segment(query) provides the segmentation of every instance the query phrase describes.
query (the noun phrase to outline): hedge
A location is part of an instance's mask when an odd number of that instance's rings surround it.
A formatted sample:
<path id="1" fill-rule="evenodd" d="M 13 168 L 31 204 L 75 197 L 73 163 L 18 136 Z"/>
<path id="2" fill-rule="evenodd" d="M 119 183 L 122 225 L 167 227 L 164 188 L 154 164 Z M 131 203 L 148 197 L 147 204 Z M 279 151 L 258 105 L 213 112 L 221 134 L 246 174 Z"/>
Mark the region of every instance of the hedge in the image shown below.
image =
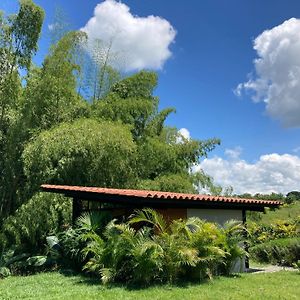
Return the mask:
<path id="1" fill-rule="evenodd" d="M 281 238 L 283 239 L 278 239 L 270 241 L 254 246 L 249 249 L 250 257 L 259 262 L 276 264 L 288 266 L 292 266 L 295 263 L 300 259 L 300 238 Z"/>

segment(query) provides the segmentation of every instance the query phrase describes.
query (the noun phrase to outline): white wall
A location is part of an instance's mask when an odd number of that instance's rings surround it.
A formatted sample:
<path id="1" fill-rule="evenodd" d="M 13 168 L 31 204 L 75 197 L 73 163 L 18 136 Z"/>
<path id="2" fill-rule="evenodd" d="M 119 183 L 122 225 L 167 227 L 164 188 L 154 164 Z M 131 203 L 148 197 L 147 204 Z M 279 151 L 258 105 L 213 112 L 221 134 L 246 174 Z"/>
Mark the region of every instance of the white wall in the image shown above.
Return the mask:
<path id="1" fill-rule="evenodd" d="M 211 222 L 215 222 L 221 225 L 222 225 L 227 221 L 233 219 L 240 221 L 242 221 L 242 210 L 238 210 L 218 209 L 187 209 L 187 218 L 192 217 L 198 217 L 207 221 Z"/>
<path id="2" fill-rule="evenodd" d="M 212 222 L 215 222 L 221 225 L 222 225 L 227 221 L 232 219 L 240 221 L 242 221 L 242 210 L 236 210 L 214 209 L 187 209 L 187 218 L 192 217 L 198 217 L 204 220 Z M 237 273 L 241 272 L 245 272 L 245 258 L 240 258 L 242 259 L 237 259 L 233 264 L 231 270 L 231 272 Z"/>

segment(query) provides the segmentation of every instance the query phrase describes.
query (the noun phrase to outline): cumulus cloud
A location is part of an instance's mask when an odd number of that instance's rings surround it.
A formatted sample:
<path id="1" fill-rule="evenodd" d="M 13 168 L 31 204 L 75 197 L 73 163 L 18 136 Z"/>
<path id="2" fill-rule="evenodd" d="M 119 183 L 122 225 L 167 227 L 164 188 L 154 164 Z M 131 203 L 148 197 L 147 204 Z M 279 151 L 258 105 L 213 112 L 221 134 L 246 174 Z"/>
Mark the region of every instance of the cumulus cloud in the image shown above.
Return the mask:
<path id="1" fill-rule="evenodd" d="M 262 101 L 266 103 L 266 110 L 269 115 L 274 118 L 280 120 L 283 125 L 287 127 L 300 127 L 300 19 L 291 18 L 280 25 L 265 31 L 258 36 L 254 41 L 254 48 L 259 56 L 254 61 L 256 76 L 244 83 L 240 83 L 235 90 L 235 94 L 240 96 L 244 90 L 251 93 L 253 101 L 257 102 Z"/>
<path id="2" fill-rule="evenodd" d="M 189 130 L 185 128 L 182 128 L 178 130 L 178 135 L 176 141 L 178 143 L 183 143 L 185 139 L 186 140 L 190 140 L 191 137 L 190 134 Z"/>
<path id="3" fill-rule="evenodd" d="M 285 194 L 293 190 L 300 190 L 300 157 L 295 155 L 285 154 L 282 155 L 275 153 L 260 156 L 259 160 L 253 163 L 250 163 L 242 159 L 235 156 L 233 160 L 231 156 L 225 159 L 218 156 L 204 160 L 196 169 L 201 169 L 208 174 L 213 177 L 216 183 L 224 187 L 228 186 L 232 186 L 235 193 L 249 193 L 253 194 L 258 193 L 268 193 L 275 192 Z"/>
<path id="4" fill-rule="evenodd" d="M 235 159 L 233 160 L 239 159 L 240 156 L 242 152 L 242 148 L 239 146 L 238 146 L 233 149 L 226 149 L 225 151 L 225 155 L 231 159 Z"/>
<path id="5" fill-rule="evenodd" d="M 113 52 L 123 56 L 126 62 L 124 67 L 126 71 L 144 69 L 142 68 L 161 69 L 166 61 L 172 54 L 169 48 L 170 44 L 175 40 L 176 31 L 168 21 L 160 17 L 151 15 L 146 17 L 140 17 L 132 14 L 128 6 L 120 2 L 113 0 L 107 0 L 95 6 L 94 15 L 81 30 L 87 33 L 91 40 L 100 40 L 107 44 L 111 44 L 111 49 Z"/>
<path id="6" fill-rule="evenodd" d="M 185 128 L 181 128 L 178 132 L 186 139 L 190 139 L 190 134 L 189 130 Z"/>

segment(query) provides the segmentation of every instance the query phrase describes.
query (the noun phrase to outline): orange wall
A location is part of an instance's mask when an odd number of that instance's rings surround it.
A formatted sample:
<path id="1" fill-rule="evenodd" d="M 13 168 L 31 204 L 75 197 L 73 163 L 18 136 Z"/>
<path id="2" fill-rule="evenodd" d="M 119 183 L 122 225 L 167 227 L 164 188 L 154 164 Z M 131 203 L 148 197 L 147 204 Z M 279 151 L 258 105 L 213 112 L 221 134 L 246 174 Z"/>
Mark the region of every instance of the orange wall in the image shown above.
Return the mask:
<path id="1" fill-rule="evenodd" d="M 187 217 L 187 209 L 183 208 L 168 208 L 164 209 L 154 209 L 158 212 L 164 217 L 164 219 L 171 223 L 172 220 L 179 219 L 186 219 Z M 134 211 L 132 209 L 120 208 L 115 208 L 107 211 L 111 211 L 113 219 L 114 218 L 119 218 L 122 216 L 124 216 L 126 218 L 130 216 Z"/>
<path id="2" fill-rule="evenodd" d="M 187 217 L 187 209 L 183 208 L 167 208 L 165 209 L 156 209 L 156 211 L 163 215 L 164 218 L 169 222 L 176 219 L 186 219 Z"/>

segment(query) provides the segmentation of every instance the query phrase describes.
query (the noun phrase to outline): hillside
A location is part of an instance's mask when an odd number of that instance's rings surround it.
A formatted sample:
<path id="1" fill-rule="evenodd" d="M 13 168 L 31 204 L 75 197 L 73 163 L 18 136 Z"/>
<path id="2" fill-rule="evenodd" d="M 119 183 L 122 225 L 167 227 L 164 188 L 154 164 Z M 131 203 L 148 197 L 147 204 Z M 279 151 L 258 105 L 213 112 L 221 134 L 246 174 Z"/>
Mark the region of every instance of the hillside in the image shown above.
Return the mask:
<path id="1" fill-rule="evenodd" d="M 284 220 L 293 219 L 300 215 L 300 201 L 293 202 L 295 203 L 289 204 L 290 205 L 285 204 L 279 209 L 272 211 L 267 209 L 265 213 L 248 213 L 247 217 L 249 221 L 254 221 L 261 224 L 268 224 L 276 222 L 276 220 Z"/>

